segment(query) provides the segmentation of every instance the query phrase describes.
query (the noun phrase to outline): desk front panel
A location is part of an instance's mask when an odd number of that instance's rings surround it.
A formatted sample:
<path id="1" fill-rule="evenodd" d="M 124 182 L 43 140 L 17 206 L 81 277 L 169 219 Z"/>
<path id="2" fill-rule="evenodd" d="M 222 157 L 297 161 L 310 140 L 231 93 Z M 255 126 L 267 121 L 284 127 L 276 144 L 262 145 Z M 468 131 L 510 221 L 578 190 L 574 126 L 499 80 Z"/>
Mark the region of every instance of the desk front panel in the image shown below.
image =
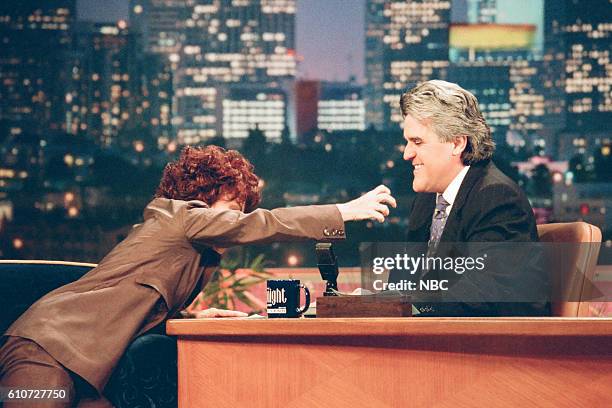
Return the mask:
<path id="1" fill-rule="evenodd" d="M 184 331 L 179 337 L 179 402 L 181 407 L 227 406 L 238 407 L 320 407 L 336 406 L 359 407 L 439 407 L 488 406 L 515 407 L 519 406 L 578 407 L 612 406 L 612 321 L 584 319 L 514 319 L 354 319 L 292 320 L 285 321 L 285 334 L 272 336 L 270 321 L 191 322 L 194 335 L 185 334 L 186 327 L 169 326 L 169 331 Z M 328 328 L 328 322 L 337 328 L 328 334 L 320 333 L 321 326 Z M 568 326 L 581 328 L 581 335 L 560 328 Z M 212 335 L 203 335 L 202 330 L 207 328 Z M 542 329 L 538 335 L 536 326 Z"/>

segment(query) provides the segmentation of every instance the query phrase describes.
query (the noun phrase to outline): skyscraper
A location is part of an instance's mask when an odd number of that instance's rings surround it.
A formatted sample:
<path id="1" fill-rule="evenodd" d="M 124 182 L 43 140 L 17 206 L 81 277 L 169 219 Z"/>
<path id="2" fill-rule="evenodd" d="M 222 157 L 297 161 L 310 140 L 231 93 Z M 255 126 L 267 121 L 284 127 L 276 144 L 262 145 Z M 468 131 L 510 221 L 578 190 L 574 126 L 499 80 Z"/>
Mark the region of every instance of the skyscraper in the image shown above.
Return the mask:
<path id="1" fill-rule="evenodd" d="M 116 145 L 119 134 L 130 128 L 135 127 L 136 120 L 135 113 L 140 97 L 140 90 L 138 85 L 139 69 L 142 62 L 142 53 L 138 51 L 138 45 L 134 34 L 130 32 L 125 21 L 121 21 L 117 24 L 78 23 L 75 35 L 75 45 L 69 69 L 72 75 L 71 88 L 65 95 L 67 132 L 72 134 L 85 133 L 94 139 L 100 146 L 107 147 Z"/>
<path id="2" fill-rule="evenodd" d="M 63 105 L 65 77 L 65 53 L 69 50 L 77 0 L 24 0 L 17 2 L 0 2 L 0 41 L 1 45 L 0 64 L 0 122 L 13 134 L 24 132 L 39 134 L 63 130 Z"/>
<path id="3" fill-rule="evenodd" d="M 238 87 L 227 87 L 223 89 L 222 102 L 223 117 L 222 122 L 223 134 L 226 139 L 244 139 L 248 137 L 250 130 L 257 128 L 262 131 L 268 140 L 277 142 L 281 140 L 281 135 L 286 124 L 287 98 L 284 90 L 265 87 L 256 85 L 249 87 L 242 85 Z"/>
<path id="4" fill-rule="evenodd" d="M 416 0 L 412 1 L 398 0 L 368 0 L 366 10 L 366 74 L 367 82 L 364 95 L 366 101 L 367 123 L 380 129 L 392 127 L 401 120 L 398 104 L 401 93 L 407 88 L 419 82 L 431 79 L 447 79 L 449 42 L 448 36 L 451 2 L 447 0 Z"/>
<path id="5" fill-rule="evenodd" d="M 565 69 L 566 77 L 565 86 L 568 130 L 585 131 L 594 131 L 608 130 L 612 119 L 612 65 L 610 58 L 611 51 L 610 46 L 612 34 L 612 6 L 609 0 L 566 0 L 564 5 L 566 18 L 562 29 L 564 33 Z"/>
<path id="6" fill-rule="evenodd" d="M 612 65 L 610 61 L 610 38 L 612 34 L 612 8 L 608 0 L 569 0 L 559 1 L 547 0 L 547 27 L 551 27 L 558 36 L 548 38 L 550 56 L 547 61 L 553 73 L 561 71 L 562 74 L 554 84 L 561 98 L 553 107 L 562 113 L 563 125 L 562 130 L 556 135 L 557 153 L 560 158 L 569 159 L 576 154 L 589 154 L 612 139 L 609 127 L 612 117 Z M 588 161 L 594 159 L 589 156 Z"/>
<path id="7" fill-rule="evenodd" d="M 163 147 L 169 143 L 171 135 L 170 122 L 170 113 L 172 93 L 172 77 L 166 60 L 155 54 L 144 54 L 140 42 L 140 37 L 128 27 L 124 20 L 115 24 L 82 22 L 77 25 L 73 42 L 74 46 L 69 59 L 67 68 L 71 75 L 65 97 L 67 133 L 89 135 L 99 146 L 106 147 L 112 146 L 133 149 L 136 142 L 146 143 L 146 147 Z M 139 149 L 140 144 L 136 144 L 134 148 Z"/>
<path id="8" fill-rule="evenodd" d="M 296 64 L 295 41 L 295 0 L 221 0 L 184 2 L 173 0 L 131 0 L 131 13 L 135 27 L 143 33 L 146 50 L 166 55 L 174 70 L 174 87 L 173 120 L 178 142 L 184 144 L 196 143 L 223 134 L 222 120 L 223 96 L 228 94 L 227 87 L 231 86 L 234 93 L 238 84 L 260 84 L 275 88 L 283 87 L 286 80 L 292 80 L 295 76 Z"/>
<path id="9" fill-rule="evenodd" d="M 565 94 L 564 43 L 562 30 L 565 13 L 563 2 L 552 0 L 544 0 L 544 40 L 543 47 L 542 68 L 539 79 L 545 95 L 544 104 L 545 116 L 544 114 L 542 135 L 546 141 L 547 151 L 557 157 L 557 134 L 560 130 L 565 128 Z"/>
<path id="10" fill-rule="evenodd" d="M 451 64 L 449 71 L 449 80 L 460 85 L 477 96 L 482 113 L 491 129 L 494 139 L 503 140 L 512 123 L 512 107 L 510 99 L 510 90 L 512 86 L 509 73 L 510 67 L 504 63 L 495 63 L 480 61 L 461 61 Z"/>
<path id="11" fill-rule="evenodd" d="M 508 130 L 512 132 L 511 139 L 520 144 L 528 143 L 546 146 L 545 139 L 552 132 L 547 132 L 546 123 L 547 101 L 552 85 L 546 88 L 547 84 L 541 80 L 546 71 L 543 61 L 539 36 L 542 23 L 543 3 L 535 0 L 529 3 L 530 9 L 518 12 L 511 19 L 508 14 L 508 4 L 501 1 L 479 0 L 468 0 L 467 24 L 453 24 L 450 33 L 450 67 L 449 80 L 456 82 L 473 92 L 479 100 L 481 109 L 492 129 L 495 137 L 500 142 L 506 140 Z"/>
<path id="12" fill-rule="evenodd" d="M 323 82 L 321 85 L 320 97 L 318 104 L 317 120 L 319 129 L 331 132 L 336 131 L 357 130 L 361 131 L 365 130 L 365 107 L 362 95 L 362 87 L 352 82 Z"/>

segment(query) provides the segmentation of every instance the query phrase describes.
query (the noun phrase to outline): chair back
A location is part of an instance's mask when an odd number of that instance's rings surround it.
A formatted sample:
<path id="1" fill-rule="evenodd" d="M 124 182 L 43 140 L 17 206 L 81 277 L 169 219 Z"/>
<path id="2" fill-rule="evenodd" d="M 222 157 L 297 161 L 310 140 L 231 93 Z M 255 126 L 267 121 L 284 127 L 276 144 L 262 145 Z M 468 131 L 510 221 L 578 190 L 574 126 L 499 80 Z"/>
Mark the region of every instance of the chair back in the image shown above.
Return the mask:
<path id="1" fill-rule="evenodd" d="M 553 293 L 553 300 L 551 306 L 551 311 L 553 316 L 571 317 L 588 316 L 589 312 L 591 290 L 602 237 L 601 230 L 596 226 L 583 222 L 573 222 L 571 223 L 558 223 L 537 225 L 537 229 L 540 241 L 554 243 L 573 243 L 577 245 L 562 246 L 564 253 L 554 257 L 551 261 L 552 273 L 563 273 L 559 287 L 552 289 L 560 293 Z"/>
<path id="2" fill-rule="evenodd" d="M 0 337 L 9 326 L 35 302 L 40 298 L 51 291 L 74 281 L 78 279 L 96 266 L 95 264 L 57 261 L 0 260 Z"/>

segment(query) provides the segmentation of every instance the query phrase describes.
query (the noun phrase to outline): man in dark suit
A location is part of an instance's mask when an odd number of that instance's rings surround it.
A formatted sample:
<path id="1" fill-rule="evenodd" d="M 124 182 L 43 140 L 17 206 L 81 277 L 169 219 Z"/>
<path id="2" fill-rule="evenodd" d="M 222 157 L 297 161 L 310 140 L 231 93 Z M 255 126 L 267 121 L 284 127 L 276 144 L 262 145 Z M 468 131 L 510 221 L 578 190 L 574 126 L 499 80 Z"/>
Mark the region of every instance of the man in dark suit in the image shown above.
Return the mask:
<path id="1" fill-rule="evenodd" d="M 510 259 L 502 259 L 519 251 L 527 262 L 533 260 L 534 245 L 519 244 L 539 241 L 532 209 L 523 191 L 490 161 L 495 147 L 489 128 L 480 111 L 476 97 L 456 84 L 434 79 L 421 84 L 402 95 L 400 105 L 403 118 L 403 135 L 406 141 L 404 159 L 412 162 L 414 173 L 413 189 L 417 194 L 408 223 L 407 242 L 428 243 L 423 250 L 429 257 L 476 256 L 485 252 L 489 254 L 487 269 L 460 276 L 454 271 L 442 271 L 438 268 L 425 268 L 416 275 L 420 279 L 445 278 L 454 286 L 448 292 L 439 294 L 440 302 L 426 301 L 416 304 L 422 315 L 482 316 L 487 315 L 545 315 L 549 313 L 547 302 L 525 302 L 518 292 L 527 287 L 534 293 L 543 293 L 547 288 L 546 280 L 540 270 L 518 265 L 509 268 Z"/>

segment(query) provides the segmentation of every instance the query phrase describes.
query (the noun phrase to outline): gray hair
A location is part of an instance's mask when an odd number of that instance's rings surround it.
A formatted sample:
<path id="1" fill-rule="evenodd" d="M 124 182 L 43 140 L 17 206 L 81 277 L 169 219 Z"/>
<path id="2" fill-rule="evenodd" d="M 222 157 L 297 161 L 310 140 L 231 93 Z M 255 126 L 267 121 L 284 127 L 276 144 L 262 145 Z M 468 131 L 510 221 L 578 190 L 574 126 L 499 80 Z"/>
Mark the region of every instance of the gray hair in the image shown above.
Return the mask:
<path id="1" fill-rule="evenodd" d="M 400 101 L 400 107 L 403 118 L 409 115 L 420 121 L 428 120 L 428 126 L 437 134 L 441 141 L 449 142 L 454 140 L 457 136 L 465 135 L 467 139 L 467 145 L 461 156 L 464 164 L 469 165 L 483 160 L 490 159 L 495 149 L 495 144 L 491 136 L 490 129 L 478 107 L 477 97 L 456 84 L 440 80 L 431 80 L 420 84 L 402 95 Z"/>

